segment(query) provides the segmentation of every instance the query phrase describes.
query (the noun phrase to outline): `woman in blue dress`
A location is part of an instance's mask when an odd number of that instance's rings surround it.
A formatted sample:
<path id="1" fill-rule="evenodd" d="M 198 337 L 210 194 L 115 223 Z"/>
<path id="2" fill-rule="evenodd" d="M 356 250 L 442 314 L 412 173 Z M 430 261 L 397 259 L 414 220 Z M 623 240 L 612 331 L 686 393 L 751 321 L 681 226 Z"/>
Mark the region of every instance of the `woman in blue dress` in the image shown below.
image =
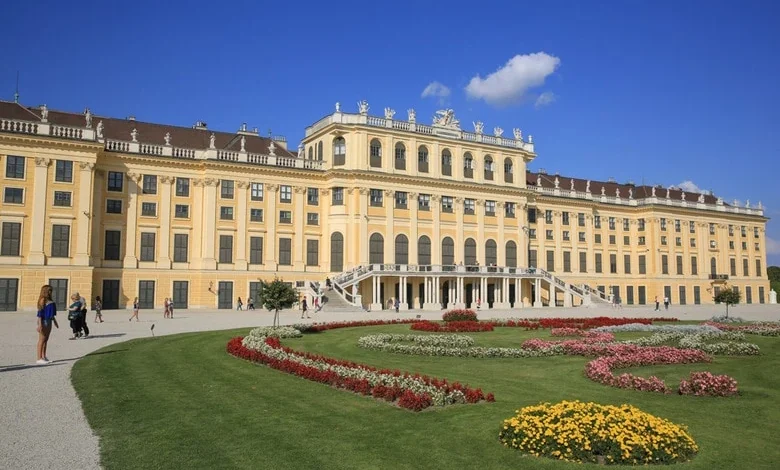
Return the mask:
<path id="1" fill-rule="evenodd" d="M 53 325 L 59 328 L 56 318 L 56 305 L 52 298 L 52 287 L 49 285 L 44 285 L 41 289 L 37 305 L 38 310 L 37 317 L 37 331 L 39 335 L 37 346 L 37 359 L 36 364 L 47 364 L 50 362 L 47 356 L 47 345 Z"/>

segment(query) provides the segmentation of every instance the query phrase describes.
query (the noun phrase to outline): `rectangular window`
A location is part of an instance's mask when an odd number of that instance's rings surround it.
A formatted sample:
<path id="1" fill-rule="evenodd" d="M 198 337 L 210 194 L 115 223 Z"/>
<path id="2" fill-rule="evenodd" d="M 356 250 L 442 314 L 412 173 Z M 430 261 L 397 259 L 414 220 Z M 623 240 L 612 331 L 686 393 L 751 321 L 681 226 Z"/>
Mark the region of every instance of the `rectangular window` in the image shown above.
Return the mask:
<path id="1" fill-rule="evenodd" d="M 644 218 L 640 218 L 639 220 L 638 218 L 638 230 L 641 231 L 645 231 L 645 229 L 646 223 Z"/>
<path id="2" fill-rule="evenodd" d="M 157 194 L 157 175 L 144 175 L 143 177 L 142 190 L 143 194 L 153 194 L 151 195 Z"/>
<path id="3" fill-rule="evenodd" d="M 694 304 L 698 305 L 701 304 L 701 291 L 700 286 L 695 286 L 693 287 L 694 297 Z"/>
<path id="4" fill-rule="evenodd" d="M 633 305 L 634 303 L 634 291 L 633 286 L 629 285 L 627 286 L 626 287 L 626 304 L 629 305 Z"/>
<path id="5" fill-rule="evenodd" d="M 292 239 L 288 238 L 279 238 L 279 265 L 291 265 L 291 255 Z"/>
<path id="6" fill-rule="evenodd" d="M 546 269 L 550 272 L 554 272 L 555 270 L 555 253 L 553 250 L 549 250 L 546 252 L 547 260 Z"/>
<path id="7" fill-rule="evenodd" d="M 280 188 L 280 202 L 285 203 L 291 203 L 292 201 L 292 187 L 288 185 L 281 185 Z"/>
<path id="8" fill-rule="evenodd" d="M 759 238 L 759 229 L 758 227 L 755 227 L 753 228 L 754 238 Z"/>
<path id="9" fill-rule="evenodd" d="M 124 173 L 120 172 L 110 171 L 109 170 L 107 178 L 107 190 L 111 192 L 122 192 L 123 190 Z"/>
<path id="10" fill-rule="evenodd" d="M 6 157 L 6 177 L 9 178 L 24 179 L 25 167 L 25 158 L 18 156 L 12 156 L 10 155 Z"/>
<path id="11" fill-rule="evenodd" d="M 176 177 L 176 184 L 175 195 L 178 197 L 189 197 L 190 189 L 190 182 L 189 178 L 184 178 Z"/>
<path id="12" fill-rule="evenodd" d="M 568 230 L 564 230 L 566 231 L 563 231 L 563 240 L 566 241 L 570 241 L 570 233 Z"/>
<path id="13" fill-rule="evenodd" d="M 234 215 L 233 207 L 224 206 L 220 206 L 220 219 L 223 220 L 233 220 L 233 213 Z"/>
<path id="14" fill-rule="evenodd" d="M 678 247 L 682 246 L 681 239 L 681 237 L 675 237 L 675 246 L 679 246 Z"/>
<path id="15" fill-rule="evenodd" d="M 426 211 L 430 210 L 430 195 L 426 194 L 420 194 L 418 198 L 418 209 L 422 211 Z"/>
<path id="16" fill-rule="evenodd" d="M 630 229 L 630 220 L 626 218 L 624 218 L 623 221 L 623 230 L 625 231 L 629 231 Z"/>
<path id="17" fill-rule="evenodd" d="M 687 302 L 686 297 L 686 290 L 685 286 L 679 286 L 679 299 L 678 301 L 679 305 L 686 305 Z"/>
<path id="18" fill-rule="evenodd" d="M 451 213 L 453 212 L 453 198 L 449 196 L 442 196 L 441 201 L 441 208 L 442 212 Z"/>
<path id="19" fill-rule="evenodd" d="M 250 221 L 253 222 L 263 222 L 263 209 L 253 208 L 251 209 L 250 210 Z"/>
<path id="20" fill-rule="evenodd" d="M 755 262 L 755 272 L 756 277 L 762 277 L 763 275 L 761 267 L 761 261 L 760 259 L 756 259 Z"/>
<path id="21" fill-rule="evenodd" d="M 20 256 L 21 227 L 21 223 L 13 222 L 2 222 L 2 240 L 0 243 L 0 255 L 5 256 Z"/>
<path id="22" fill-rule="evenodd" d="M 332 205 L 343 205 L 344 203 L 344 188 L 340 187 L 337 187 L 332 189 Z"/>
<path id="23" fill-rule="evenodd" d="M 562 211 L 562 224 L 565 225 L 569 225 L 570 223 L 569 211 L 564 211 L 563 213 Z"/>
<path id="24" fill-rule="evenodd" d="M 183 263 L 188 262 L 188 234 L 174 234 L 174 247 L 173 260 L 174 262 Z"/>
<path id="25" fill-rule="evenodd" d="M 179 204 L 175 205 L 175 218 L 182 218 L 186 219 L 189 218 L 189 205 L 184 205 Z"/>
<path id="26" fill-rule="evenodd" d="M 616 243 L 616 236 L 614 235 L 609 235 L 609 244 L 611 245 L 615 245 Z"/>
<path id="27" fill-rule="evenodd" d="M 730 224 L 728 226 L 728 234 L 729 236 L 733 236 L 734 234 L 734 226 Z"/>
<path id="28" fill-rule="evenodd" d="M 586 240 L 586 233 L 584 232 L 578 232 L 578 241 L 581 242 L 585 242 Z"/>
<path id="29" fill-rule="evenodd" d="M 667 237 L 664 235 L 662 235 L 660 239 L 660 244 L 663 246 L 667 245 Z"/>
<path id="30" fill-rule="evenodd" d="M 695 233 L 695 221 L 689 221 L 689 233 Z"/>
<path id="31" fill-rule="evenodd" d="M 250 255 L 249 264 L 263 264 L 263 237 L 250 237 Z"/>
<path id="32" fill-rule="evenodd" d="M 383 204 L 383 191 L 379 189 L 370 189 L 370 205 L 376 207 L 381 207 Z"/>
<path id="33" fill-rule="evenodd" d="M 583 227 L 585 226 L 585 214 L 583 213 L 578 213 L 578 226 Z"/>
<path id="34" fill-rule="evenodd" d="M 736 260 L 735 258 L 731 258 L 730 261 L 730 275 L 732 276 L 736 276 Z"/>
<path id="35" fill-rule="evenodd" d="M 638 286 L 637 291 L 638 289 L 638 304 L 641 305 L 645 305 L 646 303 L 646 287 L 644 286 Z"/>
<path id="36" fill-rule="evenodd" d="M 608 226 L 609 230 L 615 230 L 616 226 L 616 222 L 615 217 L 609 217 L 608 220 Z"/>
<path id="37" fill-rule="evenodd" d="M 579 255 L 579 272 L 582 273 L 586 273 L 587 271 L 587 253 L 585 252 L 580 252 Z"/>
<path id="38" fill-rule="evenodd" d="M 743 276 L 747 277 L 748 275 L 749 277 L 749 263 L 747 258 L 744 258 L 743 261 Z"/>
<path id="39" fill-rule="evenodd" d="M 122 214 L 122 200 L 107 199 L 107 203 L 106 210 L 107 213 L 118 214 Z"/>
<path id="40" fill-rule="evenodd" d="M 596 244 L 600 244 L 602 243 L 602 239 L 601 234 L 595 234 L 595 242 Z"/>
<path id="41" fill-rule="evenodd" d="M 639 270 L 639 274 L 646 274 L 646 255 L 639 255 L 638 260 L 639 264 L 638 268 Z"/>
<path id="42" fill-rule="evenodd" d="M 741 246 L 743 250 L 747 250 L 747 242 L 742 241 Z"/>
<path id="43" fill-rule="evenodd" d="M 24 190 L 21 188 L 14 188 L 6 187 L 4 191 L 4 203 L 11 204 L 23 204 L 23 200 Z"/>
<path id="44" fill-rule="evenodd" d="M 695 248 L 696 246 L 696 240 L 695 238 L 691 238 L 690 241 L 690 247 Z"/>
<path id="45" fill-rule="evenodd" d="M 105 233 L 104 256 L 104 260 L 120 260 L 121 235 L 121 231 L 111 230 L 106 230 Z"/>
<path id="46" fill-rule="evenodd" d="M 235 190 L 234 181 L 232 180 L 220 180 L 220 195 L 222 199 L 233 199 L 235 193 L 234 188 Z"/>
<path id="47" fill-rule="evenodd" d="M 624 254 L 624 270 L 625 274 L 631 274 L 631 256 L 628 254 Z"/>
<path id="48" fill-rule="evenodd" d="M 668 260 L 668 255 L 664 254 L 663 256 L 662 254 L 662 274 L 668 275 L 669 273 Z"/>
<path id="49" fill-rule="evenodd" d="M 230 264 L 233 262 L 233 235 L 219 235 L 219 263 Z"/>
<path id="50" fill-rule="evenodd" d="M 571 272 L 571 253 L 568 251 L 564 251 L 563 254 L 563 268 L 564 272 L 569 273 Z"/>
<path id="51" fill-rule="evenodd" d="M 515 216 L 515 203 L 513 202 L 506 202 L 505 205 L 505 217 L 510 218 L 514 218 Z"/>
<path id="52" fill-rule="evenodd" d="M 402 209 L 407 209 L 407 204 L 408 192 L 396 191 L 395 194 L 395 208 Z"/>
<path id="53" fill-rule="evenodd" d="M 545 210 L 545 223 L 551 224 L 553 221 L 553 219 L 552 210 Z"/>
<path id="54" fill-rule="evenodd" d="M 694 275 L 698 275 L 698 266 L 697 257 L 692 255 L 691 260 L 691 274 Z"/>
<path id="55" fill-rule="evenodd" d="M 538 266 L 537 251 L 535 250 L 529 250 L 529 267 L 531 267 L 535 268 Z"/>
<path id="56" fill-rule="evenodd" d="M 709 223 L 709 234 L 711 235 L 715 235 L 716 231 L 716 228 L 715 223 Z"/>
<path id="57" fill-rule="evenodd" d="M 317 213 L 307 213 L 307 225 L 312 225 L 316 226 L 319 225 L 319 214 Z"/>
<path id="58" fill-rule="evenodd" d="M 763 286 L 759 286 L 758 291 L 759 298 L 759 302 L 760 304 L 764 304 L 765 303 L 765 299 L 764 294 L 765 296 L 764 288 Z"/>
<path id="59" fill-rule="evenodd" d="M 666 231 L 664 230 L 668 229 L 666 227 L 666 220 L 665 218 L 661 218 L 660 221 L 660 230 Z"/>
<path id="60" fill-rule="evenodd" d="M 319 266 L 319 244 L 318 240 L 307 240 L 307 257 L 306 266 Z"/>
<path id="61" fill-rule="evenodd" d="M 69 257 L 69 244 L 70 226 L 66 225 L 53 225 L 52 230 L 52 246 L 51 257 L 60 257 L 65 258 Z"/>
<path id="62" fill-rule="evenodd" d="M 600 253 L 595 253 L 595 272 L 597 273 L 601 273 L 603 272 L 602 265 L 602 254 Z"/>
<path id="63" fill-rule="evenodd" d="M 143 202 L 142 205 L 142 216 L 149 216 L 153 217 L 156 216 L 156 203 L 148 202 Z"/>
<path id="64" fill-rule="evenodd" d="M 530 239 L 536 239 L 536 229 L 529 229 L 528 234 Z"/>
<path id="65" fill-rule="evenodd" d="M 252 201 L 262 201 L 264 197 L 264 187 L 262 183 L 253 182 L 250 186 L 250 197 Z"/>
<path id="66" fill-rule="evenodd" d="M 466 198 L 464 202 L 464 214 L 474 214 L 475 212 L 475 201 L 474 199 L 470 199 Z"/>
<path id="67" fill-rule="evenodd" d="M 141 232 L 141 242 L 140 261 L 155 261 L 155 250 L 156 234 L 151 232 Z"/>
<path id="68" fill-rule="evenodd" d="M 290 224 L 292 223 L 291 211 L 280 211 L 279 214 L 279 223 Z"/>
<path id="69" fill-rule="evenodd" d="M 535 224 L 537 221 L 537 213 L 536 208 L 532 207 L 529 207 L 527 211 L 528 221 L 529 224 Z"/>
<path id="70" fill-rule="evenodd" d="M 553 234 L 553 230 L 549 229 L 547 230 L 546 231 L 546 239 L 549 240 L 553 240 L 554 238 Z"/>
<path id="71" fill-rule="evenodd" d="M 615 254 L 610 254 L 610 273 L 615 274 L 617 273 L 617 255 Z"/>
<path id="72" fill-rule="evenodd" d="M 678 255 L 677 257 L 676 255 L 676 271 L 677 275 L 682 275 L 683 273 L 683 256 Z"/>
<path id="73" fill-rule="evenodd" d="M 73 180 L 73 161 L 57 160 L 55 167 L 55 182 L 62 182 L 71 183 Z"/>
<path id="74" fill-rule="evenodd" d="M 638 239 L 638 245 L 646 245 L 646 237 L 644 236 L 639 236 Z"/>
<path id="75" fill-rule="evenodd" d="M 624 246 L 626 246 L 630 245 L 630 236 L 624 236 L 623 238 L 623 242 Z"/>
<path id="76" fill-rule="evenodd" d="M 601 218 L 599 215 L 595 215 L 594 218 L 594 227 L 598 229 L 602 228 L 601 227 Z"/>
<path id="77" fill-rule="evenodd" d="M 496 210 L 496 201 L 485 200 L 485 205 L 486 215 L 491 216 L 495 216 Z"/>
<path id="78" fill-rule="evenodd" d="M 316 188 L 308 188 L 307 191 L 307 204 L 310 205 L 317 206 L 319 203 L 319 190 Z"/>
<path id="79" fill-rule="evenodd" d="M 681 232 L 681 223 L 680 219 L 675 219 L 674 222 L 675 232 Z"/>

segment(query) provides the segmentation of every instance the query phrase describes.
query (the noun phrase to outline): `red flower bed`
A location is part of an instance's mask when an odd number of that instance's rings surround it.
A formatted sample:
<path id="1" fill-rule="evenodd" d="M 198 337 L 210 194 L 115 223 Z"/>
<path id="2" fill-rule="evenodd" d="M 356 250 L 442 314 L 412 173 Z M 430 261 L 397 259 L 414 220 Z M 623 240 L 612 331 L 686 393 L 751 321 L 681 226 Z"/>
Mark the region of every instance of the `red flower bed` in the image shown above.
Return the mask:
<path id="1" fill-rule="evenodd" d="M 616 326 L 633 323 L 648 324 L 661 321 L 670 322 L 674 322 L 678 319 L 670 318 L 624 318 L 602 317 L 597 317 L 593 318 L 545 318 L 538 320 L 543 328 L 573 328 L 588 329 L 605 326 Z"/>
<path id="2" fill-rule="evenodd" d="M 462 321 L 470 321 L 477 322 L 477 314 L 473 310 L 467 309 L 454 309 L 456 310 L 451 310 L 443 314 L 443 319 L 445 322 Z"/>
<path id="3" fill-rule="evenodd" d="M 679 388 L 679 393 L 683 395 L 710 396 L 733 396 L 738 394 L 737 385 L 737 381 L 726 375 L 714 375 L 709 372 L 692 372 L 687 380 L 681 380 Z"/>
<path id="4" fill-rule="evenodd" d="M 526 320 L 496 320 L 488 322 L 495 327 L 513 327 L 524 328 L 527 330 L 538 330 L 541 326 L 538 321 Z"/>
<path id="5" fill-rule="evenodd" d="M 236 357 L 266 365 L 274 369 L 289 373 L 309 380 L 352 391 L 356 393 L 390 401 L 397 401 L 399 406 L 415 411 L 419 411 L 433 405 L 432 397 L 426 392 L 417 393 L 409 389 L 381 384 L 372 385 L 367 379 L 343 376 L 333 370 L 324 370 L 289 359 L 279 359 L 268 355 L 260 351 L 247 348 L 242 344 L 243 337 L 236 337 L 229 341 L 226 348 L 228 353 Z M 434 387 L 447 394 L 453 391 L 460 391 L 468 403 L 476 403 L 482 400 L 495 401 L 492 393 L 485 396 L 481 389 L 473 389 L 456 382 L 450 384 L 447 380 L 403 372 L 398 370 L 380 369 L 365 365 L 305 352 L 301 352 L 282 346 L 278 338 L 265 338 L 265 344 L 270 347 L 301 358 L 334 366 L 338 366 L 370 372 L 381 375 L 408 378 L 423 382 L 427 386 Z"/>
<path id="6" fill-rule="evenodd" d="M 436 323 L 429 321 L 421 321 L 411 325 L 412 330 L 432 332 L 446 332 L 450 333 L 459 332 L 478 332 L 493 331 L 494 327 L 492 323 L 483 323 L 472 321 L 454 321 L 443 324 Z"/>
<path id="7" fill-rule="evenodd" d="M 316 323 L 304 325 L 296 325 L 296 328 L 300 330 L 303 333 L 320 332 L 333 329 L 368 326 L 374 326 L 400 324 L 409 324 L 419 322 L 419 320 L 413 319 L 397 319 L 395 320 L 366 320 L 354 321 L 338 322 L 324 323 L 320 324 Z"/>

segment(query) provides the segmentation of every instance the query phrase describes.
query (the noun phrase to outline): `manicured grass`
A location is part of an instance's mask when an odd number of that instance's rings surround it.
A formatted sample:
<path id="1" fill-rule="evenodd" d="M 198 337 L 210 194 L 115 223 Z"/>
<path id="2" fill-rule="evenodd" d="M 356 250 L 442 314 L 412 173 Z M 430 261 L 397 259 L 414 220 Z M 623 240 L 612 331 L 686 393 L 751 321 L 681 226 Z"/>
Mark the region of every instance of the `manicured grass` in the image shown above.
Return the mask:
<path id="1" fill-rule="evenodd" d="M 391 468 L 395 469 L 448 468 L 575 468 L 570 464 L 528 456 L 498 444 L 499 424 L 522 406 L 567 399 L 612 404 L 629 403 L 649 413 L 686 425 L 700 447 L 700 454 L 682 467 L 689 469 L 775 468 L 780 457 L 780 338 L 746 337 L 761 346 L 762 357 L 716 357 L 712 364 L 645 367 L 631 370 L 645 376 L 655 373 L 674 386 L 691 371 L 708 370 L 736 377 L 743 396 L 732 398 L 702 398 L 619 390 L 594 383 L 583 376 L 586 357 L 563 357 L 528 359 L 471 359 L 404 356 L 357 348 L 357 338 L 366 334 L 383 332 L 410 333 L 408 325 L 333 330 L 284 341 L 291 347 L 381 367 L 394 368 L 457 380 L 496 394 L 496 402 L 432 409 L 416 414 L 373 399 L 338 390 L 234 358 L 224 351 L 229 338 L 246 334 L 248 330 L 187 334 L 130 341 L 110 346 L 75 363 L 72 378 L 91 426 L 100 437 L 102 464 L 109 469 L 144 468 L 339 468 Z M 491 333 L 471 333 L 479 345 L 516 346 L 530 337 L 549 338 L 549 331 L 524 331 L 518 328 L 500 328 Z M 638 336 L 624 333 L 618 339 Z"/>

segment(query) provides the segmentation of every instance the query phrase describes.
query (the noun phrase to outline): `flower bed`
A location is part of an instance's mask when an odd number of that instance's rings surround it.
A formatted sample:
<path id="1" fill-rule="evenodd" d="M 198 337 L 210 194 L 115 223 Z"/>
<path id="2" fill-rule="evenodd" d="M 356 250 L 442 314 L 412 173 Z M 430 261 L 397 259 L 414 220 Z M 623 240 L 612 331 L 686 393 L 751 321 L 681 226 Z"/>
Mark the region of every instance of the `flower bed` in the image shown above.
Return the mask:
<path id="1" fill-rule="evenodd" d="M 444 313 L 442 318 L 445 322 L 464 321 L 471 321 L 475 322 L 478 321 L 477 315 L 473 310 L 467 309 L 454 309 L 456 310 L 451 310 Z"/>
<path id="2" fill-rule="evenodd" d="M 258 327 L 250 331 L 250 336 L 269 337 L 273 337 L 282 339 L 287 338 L 294 338 L 301 337 L 302 335 L 301 331 L 295 327 L 287 326 L 280 326 L 276 327 Z"/>
<path id="3" fill-rule="evenodd" d="M 707 325 L 726 331 L 740 331 L 745 333 L 766 336 L 780 336 L 780 322 L 763 322 L 745 325 L 733 325 L 721 323 L 717 323 L 708 321 L 703 324 Z"/>
<path id="4" fill-rule="evenodd" d="M 651 325 L 654 322 L 674 322 L 679 321 L 675 318 L 626 318 L 604 317 L 596 317 L 592 318 L 545 318 L 538 320 L 543 328 L 572 328 L 589 329 L 607 326 L 613 326 L 636 323 Z"/>
<path id="5" fill-rule="evenodd" d="M 726 375 L 714 375 L 709 372 L 692 372 L 687 380 L 681 380 L 678 393 L 684 395 L 707 396 L 733 396 L 738 394 L 737 383 L 734 379 Z"/>
<path id="6" fill-rule="evenodd" d="M 551 331 L 551 336 L 569 337 L 574 336 L 582 337 L 582 341 L 590 343 L 602 343 L 614 341 L 614 335 L 610 333 L 579 329 L 580 328 L 553 328 Z"/>
<path id="7" fill-rule="evenodd" d="M 396 370 L 379 370 L 369 366 L 293 350 L 282 346 L 278 338 L 252 336 L 244 338 L 238 337 L 230 340 L 227 345 L 227 352 L 237 357 L 267 365 L 272 368 L 296 375 L 306 379 L 397 403 L 401 407 L 415 411 L 419 411 L 430 406 L 442 406 L 460 403 L 476 403 L 483 400 L 494 401 L 493 394 L 485 395 L 481 389 L 473 389 L 458 383 L 450 383 L 443 379 L 414 375 Z"/>
<path id="8" fill-rule="evenodd" d="M 419 320 L 413 319 L 397 319 L 395 320 L 373 320 L 355 321 L 339 322 L 323 323 L 301 324 L 291 325 L 303 333 L 315 333 L 335 329 L 356 327 L 390 325 L 419 323 Z"/>
<path id="9" fill-rule="evenodd" d="M 395 353 L 414 355 L 464 357 L 471 357 L 482 358 L 486 357 L 503 358 L 514 358 L 543 357 L 562 354 L 560 350 L 553 348 L 536 350 L 521 348 L 482 347 L 473 346 L 473 339 L 464 335 L 440 335 L 436 344 L 425 342 L 425 338 L 429 338 L 433 336 L 421 335 L 401 335 L 377 334 L 360 337 L 357 344 L 363 348 Z M 405 342 L 414 342 L 414 344 L 402 344 Z"/>
<path id="10" fill-rule="evenodd" d="M 716 332 L 720 329 L 710 325 L 654 325 L 637 322 L 620 325 L 604 326 L 594 328 L 593 331 L 614 333 L 623 332 L 654 332 L 677 333 L 697 333 Z"/>
<path id="11" fill-rule="evenodd" d="M 524 328 L 527 330 L 537 330 L 541 328 L 540 322 L 533 320 L 511 319 L 491 319 L 486 321 L 491 324 L 495 327 L 511 327 Z"/>
<path id="12" fill-rule="evenodd" d="M 451 333 L 460 332 L 480 332 L 493 331 L 494 327 L 491 323 L 487 323 L 471 321 L 453 321 L 442 324 L 429 321 L 420 321 L 411 325 L 411 330 L 434 332 L 447 332 Z"/>
<path id="13" fill-rule="evenodd" d="M 685 428 L 669 421 L 649 414 L 629 405 L 613 406 L 590 403 L 564 401 L 553 405 L 546 403 L 523 408 L 514 416 L 504 421 L 498 439 L 506 446 L 521 450 L 535 456 L 541 456 L 569 461 L 608 464 L 668 464 L 690 460 L 698 451 L 698 447 Z"/>

